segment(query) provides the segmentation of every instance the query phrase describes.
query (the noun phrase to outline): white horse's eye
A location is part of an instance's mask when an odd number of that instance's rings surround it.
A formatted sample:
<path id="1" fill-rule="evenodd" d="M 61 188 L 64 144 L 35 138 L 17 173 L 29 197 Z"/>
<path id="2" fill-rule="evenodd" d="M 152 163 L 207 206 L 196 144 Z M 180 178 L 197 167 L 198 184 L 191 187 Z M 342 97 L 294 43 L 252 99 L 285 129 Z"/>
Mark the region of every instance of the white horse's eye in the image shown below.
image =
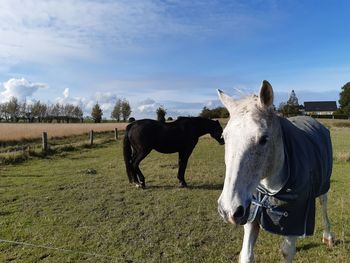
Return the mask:
<path id="1" fill-rule="evenodd" d="M 258 145 L 265 145 L 267 142 L 269 138 L 268 135 L 262 135 L 264 136 L 260 136 L 262 137 L 260 138 L 258 143 L 260 144 Z"/>

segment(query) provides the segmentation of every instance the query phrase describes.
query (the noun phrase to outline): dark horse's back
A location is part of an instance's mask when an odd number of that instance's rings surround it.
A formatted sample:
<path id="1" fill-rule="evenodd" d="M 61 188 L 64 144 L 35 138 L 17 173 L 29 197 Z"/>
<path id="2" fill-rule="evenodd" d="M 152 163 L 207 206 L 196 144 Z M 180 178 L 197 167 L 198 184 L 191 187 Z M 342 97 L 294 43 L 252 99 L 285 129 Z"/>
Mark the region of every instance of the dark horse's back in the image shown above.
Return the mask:
<path id="1" fill-rule="evenodd" d="M 174 122 L 164 123 L 150 119 L 144 119 L 136 121 L 128 125 L 127 130 L 127 135 L 133 148 L 139 150 L 140 147 L 145 148 L 152 148 L 159 152 L 164 153 L 173 153 L 182 150 L 183 147 L 191 146 L 198 141 L 195 138 L 194 130 L 190 124 L 191 121 L 190 118 L 180 118 Z"/>

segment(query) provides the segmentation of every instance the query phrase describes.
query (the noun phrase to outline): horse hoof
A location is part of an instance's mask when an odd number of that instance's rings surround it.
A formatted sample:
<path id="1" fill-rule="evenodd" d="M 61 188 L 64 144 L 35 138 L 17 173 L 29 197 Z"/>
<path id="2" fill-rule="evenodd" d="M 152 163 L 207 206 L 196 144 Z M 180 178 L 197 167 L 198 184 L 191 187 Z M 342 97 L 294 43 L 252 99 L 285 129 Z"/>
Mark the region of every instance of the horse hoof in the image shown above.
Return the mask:
<path id="1" fill-rule="evenodd" d="M 328 239 L 324 237 L 323 236 L 322 242 L 330 249 L 332 249 L 334 245 L 334 241 L 333 238 Z"/>
<path id="2" fill-rule="evenodd" d="M 183 182 L 181 183 L 180 183 L 179 187 L 182 188 L 186 188 L 187 187 L 187 183 Z"/>
<path id="3" fill-rule="evenodd" d="M 334 244 L 335 237 L 334 237 L 333 233 L 330 233 L 324 232 L 322 237 L 322 241 L 329 249 L 333 248 Z"/>
<path id="4" fill-rule="evenodd" d="M 141 184 L 137 183 L 136 185 L 135 183 L 136 188 L 140 188 L 144 189 L 146 187 L 145 184 Z"/>

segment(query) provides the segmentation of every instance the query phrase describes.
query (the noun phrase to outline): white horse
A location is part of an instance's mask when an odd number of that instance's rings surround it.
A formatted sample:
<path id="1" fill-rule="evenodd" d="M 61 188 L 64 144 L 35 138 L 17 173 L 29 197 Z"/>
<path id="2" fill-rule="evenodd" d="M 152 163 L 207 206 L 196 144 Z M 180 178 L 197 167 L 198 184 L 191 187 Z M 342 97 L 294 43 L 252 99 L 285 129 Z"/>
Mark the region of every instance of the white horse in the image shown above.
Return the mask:
<path id="1" fill-rule="evenodd" d="M 218 201 L 218 211 L 225 221 L 235 224 L 244 225 L 244 238 L 239 261 L 242 263 L 254 261 L 253 250 L 260 228 L 276 234 L 283 235 L 284 239 L 281 249 L 285 262 L 291 262 L 296 252 L 296 240 L 298 236 L 312 235 L 314 230 L 315 214 L 315 198 L 319 197 L 321 203 L 324 229 L 323 236 L 323 241 L 327 246 L 332 247 L 334 238 L 330 230 L 330 224 L 327 214 L 327 193 L 329 189 L 332 166 L 332 152 L 329 131 L 322 125 L 310 117 L 297 117 L 286 119 L 276 115 L 273 106 L 273 91 L 269 82 L 263 81 L 259 96 L 255 95 L 238 100 L 231 97 L 218 90 L 219 98 L 230 113 L 230 119 L 223 133 L 225 144 L 225 156 L 226 172 L 223 190 Z"/>

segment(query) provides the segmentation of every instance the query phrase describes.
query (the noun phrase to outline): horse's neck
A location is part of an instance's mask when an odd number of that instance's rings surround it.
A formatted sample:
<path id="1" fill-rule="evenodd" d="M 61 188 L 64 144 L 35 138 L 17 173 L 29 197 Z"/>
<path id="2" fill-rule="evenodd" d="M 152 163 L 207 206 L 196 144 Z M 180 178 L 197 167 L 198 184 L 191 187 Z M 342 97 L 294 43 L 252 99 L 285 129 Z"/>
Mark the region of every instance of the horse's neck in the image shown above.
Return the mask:
<path id="1" fill-rule="evenodd" d="M 262 185 L 269 193 L 274 193 L 280 190 L 281 184 L 281 179 L 282 181 L 281 174 L 283 173 L 285 158 L 283 139 L 282 131 L 280 122 L 279 117 L 275 116 L 273 120 L 273 143 L 271 143 L 271 147 L 273 147 L 270 152 L 268 158 L 268 165 L 265 172 L 264 178 L 260 181 L 260 185 Z"/>
<path id="2" fill-rule="evenodd" d="M 195 128 L 197 132 L 198 137 L 202 136 L 208 133 L 210 133 L 211 129 L 211 125 L 210 120 L 202 119 L 195 119 Z"/>

